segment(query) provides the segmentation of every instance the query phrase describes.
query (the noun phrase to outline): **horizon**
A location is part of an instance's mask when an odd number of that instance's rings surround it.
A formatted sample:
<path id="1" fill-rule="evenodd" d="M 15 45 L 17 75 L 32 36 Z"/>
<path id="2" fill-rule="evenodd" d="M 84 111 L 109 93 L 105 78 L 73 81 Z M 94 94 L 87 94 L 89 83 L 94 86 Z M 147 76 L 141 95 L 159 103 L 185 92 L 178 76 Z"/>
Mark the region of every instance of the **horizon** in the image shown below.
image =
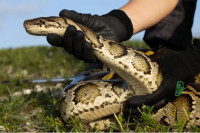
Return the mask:
<path id="1" fill-rule="evenodd" d="M 0 34 L 1 38 L 0 49 L 7 48 L 25 47 L 29 46 L 44 45 L 48 45 L 50 46 L 46 40 L 46 37 L 39 37 L 30 35 L 26 33 L 23 27 L 23 22 L 27 19 L 45 16 L 58 16 L 59 12 L 63 9 L 67 9 L 74 10 L 81 13 L 88 13 L 101 15 L 109 12 L 110 10 L 119 8 L 129 1 L 127 0 L 123 1 L 119 0 L 108 0 L 110 1 L 105 0 L 97 1 L 89 0 L 85 1 L 79 0 L 68 1 L 62 0 L 58 1 L 48 0 L 31 0 L 27 1 L 23 0 L 14 1 L 16 0 L 5 1 L 7 0 L 2 0 L 0 3 L 0 14 L 1 18 L 0 25 Z M 192 30 L 194 38 L 195 37 L 199 37 L 200 35 L 200 11 L 199 7 L 200 3 L 198 0 L 197 3 L 197 7 L 195 15 L 194 22 Z M 130 39 L 132 40 L 142 40 L 144 32 L 144 31 L 135 35 Z"/>

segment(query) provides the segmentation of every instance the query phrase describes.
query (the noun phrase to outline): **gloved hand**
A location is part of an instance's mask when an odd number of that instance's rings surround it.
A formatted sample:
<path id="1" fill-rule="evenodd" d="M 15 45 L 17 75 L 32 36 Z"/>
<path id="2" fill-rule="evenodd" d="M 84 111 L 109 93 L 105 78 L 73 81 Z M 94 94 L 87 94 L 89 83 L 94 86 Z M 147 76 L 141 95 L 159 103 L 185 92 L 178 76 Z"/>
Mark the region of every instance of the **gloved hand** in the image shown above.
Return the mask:
<path id="1" fill-rule="evenodd" d="M 194 46 L 183 51 L 178 52 L 169 54 L 164 56 L 157 60 L 157 62 L 162 71 L 163 75 L 163 80 L 159 88 L 152 94 L 141 96 L 135 96 L 126 101 L 124 112 L 129 112 L 130 108 L 134 109 L 143 105 L 148 105 L 152 106 L 153 104 L 157 108 L 161 107 L 167 103 L 167 102 L 175 97 L 175 94 L 177 81 L 183 81 L 185 85 L 185 86 L 189 83 L 193 81 L 194 81 L 194 77 L 199 73 L 200 73 L 200 40 L 195 40 L 194 42 Z M 166 102 L 161 102 L 161 101 L 165 101 Z"/>
<path id="2" fill-rule="evenodd" d="M 101 35 L 105 38 L 113 40 L 117 42 L 121 42 L 130 39 L 133 33 L 133 28 L 132 23 L 128 16 L 127 17 L 126 13 L 120 10 L 114 10 L 110 12 L 107 14 L 101 16 L 88 14 L 83 14 L 68 10 L 63 10 L 60 12 L 60 16 L 68 18 L 93 30 L 96 34 Z M 65 50 L 70 53 L 75 55 L 78 59 L 82 59 L 86 61 L 87 62 L 96 62 L 97 60 L 93 53 L 93 52 L 90 45 L 85 41 L 83 32 L 79 31 L 73 26 L 69 26 L 66 30 L 66 31 L 63 37 L 54 34 L 50 34 L 47 36 L 47 40 L 51 45 L 56 46 L 64 47 Z"/>

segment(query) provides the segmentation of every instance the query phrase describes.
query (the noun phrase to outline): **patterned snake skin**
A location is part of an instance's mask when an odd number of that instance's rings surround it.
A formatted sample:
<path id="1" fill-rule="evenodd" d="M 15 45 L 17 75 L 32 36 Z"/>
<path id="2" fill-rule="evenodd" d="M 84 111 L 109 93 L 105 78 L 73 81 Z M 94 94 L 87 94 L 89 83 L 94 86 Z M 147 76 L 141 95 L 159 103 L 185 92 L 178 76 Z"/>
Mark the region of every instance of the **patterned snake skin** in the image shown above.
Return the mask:
<path id="1" fill-rule="evenodd" d="M 152 117 L 154 119 L 160 122 L 163 122 L 170 125 L 174 125 L 177 121 L 180 122 L 186 121 L 186 127 L 189 128 L 193 126 L 200 126 L 200 83 L 195 83 L 188 85 L 181 94 L 181 95 L 171 102 L 168 102 L 168 104 L 156 112 Z"/>
<path id="2" fill-rule="evenodd" d="M 91 44 L 94 53 L 97 58 L 104 64 L 114 72 L 118 74 L 123 79 L 116 79 L 110 80 L 109 76 L 115 74 L 113 73 L 105 74 L 102 80 L 96 80 L 82 81 L 75 84 L 72 84 L 64 89 L 65 92 L 61 103 L 60 112 L 62 117 L 64 121 L 67 121 L 70 117 L 74 116 L 78 117 L 81 121 L 86 122 L 90 122 L 98 120 L 103 117 L 108 116 L 115 113 L 119 113 L 124 101 L 133 96 L 138 95 L 144 95 L 153 93 L 159 86 L 162 80 L 162 75 L 156 62 L 153 62 L 147 55 L 142 52 L 122 45 L 115 42 L 111 40 L 108 40 L 99 35 L 97 35 L 89 29 L 66 18 L 56 17 L 43 17 L 39 18 L 24 21 L 24 27 L 28 33 L 34 35 L 45 36 L 50 33 L 54 33 L 63 36 L 66 29 L 69 25 L 75 26 L 77 30 L 83 31 L 85 35 L 85 40 Z M 160 121 L 163 116 L 170 114 L 165 111 L 173 108 L 168 103 L 164 108 L 160 109 L 154 116 L 155 119 Z M 190 90 L 191 91 L 183 91 L 188 95 L 186 96 L 190 96 L 194 103 L 191 109 L 195 109 L 198 103 L 197 101 L 199 100 L 195 92 Z M 190 106 L 188 103 L 186 106 L 188 110 Z M 179 101 L 182 97 L 180 97 L 175 100 Z M 173 123 L 170 118 L 169 122 Z M 162 110 L 167 113 L 165 115 Z M 195 97 L 198 100 L 195 101 Z M 173 106 L 176 103 L 172 103 Z M 190 113 L 193 115 L 196 113 Z"/>

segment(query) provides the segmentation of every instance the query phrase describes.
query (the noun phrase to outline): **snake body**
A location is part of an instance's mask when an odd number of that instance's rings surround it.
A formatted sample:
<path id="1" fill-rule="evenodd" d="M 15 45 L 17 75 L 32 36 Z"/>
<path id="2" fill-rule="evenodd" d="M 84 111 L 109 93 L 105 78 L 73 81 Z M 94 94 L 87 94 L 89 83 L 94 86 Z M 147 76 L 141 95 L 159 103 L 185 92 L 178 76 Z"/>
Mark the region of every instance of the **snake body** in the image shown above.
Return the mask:
<path id="1" fill-rule="evenodd" d="M 67 27 L 71 25 L 75 26 L 77 30 L 82 31 L 85 35 L 85 40 L 90 43 L 94 53 L 97 58 L 104 64 L 113 71 L 119 75 L 123 78 L 123 80 L 105 81 L 101 80 L 97 81 L 85 81 L 74 84 L 71 88 L 67 87 L 61 103 L 61 108 L 60 110 L 62 118 L 66 121 L 72 116 L 76 116 L 83 121 L 93 121 L 112 114 L 117 113 L 121 110 L 122 103 L 132 96 L 150 94 L 156 90 L 157 90 L 162 80 L 162 75 L 156 62 L 154 62 L 146 55 L 142 52 L 115 42 L 104 38 L 100 35 L 96 35 L 93 31 L 82 25 L 76 23 L 69 19 L 60 17 L 43 17 L 27 20 L 23 23 L 25 28 L 28 33 L 34 35 L 45 36 L 50 33 L 54 33 L 63 36 Z"/>
<path id="2" fill-rule="evenodd" d="M 185 126 L 186 128 L 190 128 L 194 126 L 200 126 L 200 83 L 192 83 L 186 87 L 179 97 L 176 98 L 172 101 L 168 102 L 168 104 L 164 106 L 164 107 L 160 109 L 154 114 L 153 114 L 152 118 L 158 121 L 159 122 L 165 123 L 169 125 L 173 125 L 176 124 L 177 120 L 179 122 L 185 122 Z"/>

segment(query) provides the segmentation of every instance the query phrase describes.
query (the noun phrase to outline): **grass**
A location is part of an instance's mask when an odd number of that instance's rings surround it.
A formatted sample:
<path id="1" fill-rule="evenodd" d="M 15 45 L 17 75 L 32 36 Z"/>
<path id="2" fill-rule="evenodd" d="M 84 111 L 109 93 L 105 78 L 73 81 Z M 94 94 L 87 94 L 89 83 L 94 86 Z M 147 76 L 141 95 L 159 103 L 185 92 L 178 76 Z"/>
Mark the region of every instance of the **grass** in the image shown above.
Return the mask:
<path id="1" fill-rule="evenodd" d="M 0 85 L 0 96 L 8 96 L 10 99 L 0 102 L 0 124 L 6 128 L 6 131 L 12 132 L 31 131 L 60 131 L 68 131 L 63 123 L 60 121 L 58 107 L 59 109 L 59 96 L 55 97 L 51 95 L 55 92 L 51 88 L 56 86 L 56 84 L 50 83 L 34 85 L 35 84 L 22 84 L 18 86 L 15 84 L 17 80 L 26 79 L 32 79 L 53 78 L 66 77 L 66 78 L 77 75 L 81 71 L 88 65 L 83 62 L 76 59 L 72 56 L 68 54 L 61 49 L 53 47 L 40 46 L 38 47 L 33 47 L 10 49 L 0 50 L 0 71 L 1 69 L 0 77 L 0 81 L 5 80 L 9 80 L 12 82 L 7 85 Z M 37 93 L 37 92 L 30 94 L 32 95 L 13 96 L 14 92 L 21 91 L 25 89 L 35 89 L 37 85 L 40 88 L 48 88 L 49 90 L 48 94 L 41 92 Z M 61 84 L 59 88 L 64 88 L 68 83 L 66 82 Z"/>
<path id="2" fill-rule="evenodd" d="M 58 83 L 24 84 L 16 85 L 17 80 L 28 79 L 34 79 L 68 77 L 74 76 L 85 69 L 89 64 L 87 64 L 82 61 L 76 59 L 59 48 L 43 46 L 36 47 L 28 47 L 24 48 L 8 49 L 0 50 L 0 71 L 0 81 L 5 80 L 10 80 L 12 83 L 5 85 L 0 84 L 0 97 L 7 97 L 7 100 L 0 100 L 0 131 L 15 132 L 81 132 L 86 131 L 76 118 L 72 118 L 68 123 L 64 123 L 61 121 L 59 111 L 60 95 L 55 95 L 55 92 L 63 89 L 69 82 Z M 151 120 L 152 107 L 144 107 L 141 112 L 141 116 L 136 119 L 129 118 L 128 120 L 124 118 L 119 114 L 115 115 L 115 122 L 110 129 L 108 129 L 109 132 L 113 132 L 117 131 L 124 132 L 132 132 L 130 131 L 139 132 L 168 132 L 173 130 L 170 126 L 162 125 L 152 119 Z M 125 45 L 137 47 L 143 47 L 148 48 L 145 43 L 137 41 L 139 42 L 126 42 Z M 17 96 L 16 93 L 18 91 L 20 92 L 26 89 L 31 89 L 34 91 L 29 95 L 25 95 Z M 48 90 L 47 92 L 39 91 L 40 92 L 35 91 L 39 88 L 43 90 L 44 88 Z M 177 126 L 176 131 L 183 131 L 182 126 Z M 199 131 L 199 128 L 193 128 L 192 131 Z M 99 132 L 97 130 L 93 129 L 89 131 Z"/>

